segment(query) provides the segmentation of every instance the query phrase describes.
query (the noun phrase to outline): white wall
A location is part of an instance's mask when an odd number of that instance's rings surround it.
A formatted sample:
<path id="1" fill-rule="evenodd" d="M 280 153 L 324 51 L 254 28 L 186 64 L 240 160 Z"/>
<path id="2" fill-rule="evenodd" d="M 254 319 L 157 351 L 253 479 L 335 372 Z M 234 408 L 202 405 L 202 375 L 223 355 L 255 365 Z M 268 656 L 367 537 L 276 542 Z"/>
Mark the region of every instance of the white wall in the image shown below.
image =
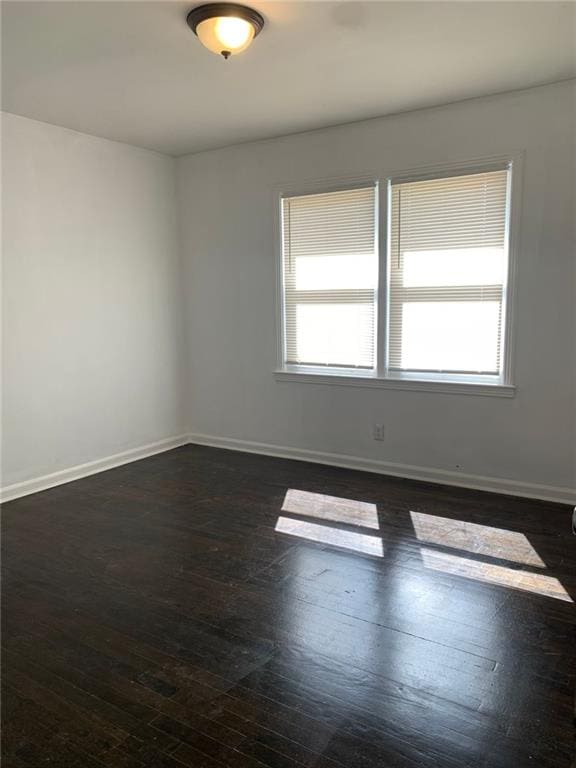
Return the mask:
<path id="1" fill-rule="evenodd" d="M 3 114 L 3 487 L 183 433 L 184 429 L 182 406 L 182 321 L 176 217 L 174 160 L 157 154 L 7 114 Z"/>
<path id="2" fill-rule="evenodd" d="M 263 141 L 185 157 L 178 161 L 182 237 L 186 265 L 188 370 L 187 401 L 189 427 L 193 433 L 292 447 L 513 481 L 521 490 L 524 483 L 552 487 L 549 494 L 576 487 L 575 434 L 575 316 L 573 148 L 575 89 L 571 82 L 268 141 Z M 514 366 L 517 393 L 514 399 L 354 388 L 275 381 L 272 374 L 276 364 L 274 187 L 378 170 L 383 174 L 421 166 L 521 151 L 525 151 L 517 290 L 516 339 Z M 370 428 L 375 421 L 386 425 L 386 441 L 374 443 Z"/>
<path id="3" fill-rule="evenodd" d="M 355 457 L 373 467 L 402 472 L 405 465 L 468 484 L 494 484 L 547 496 L 568 497 L 576 485 L 576 334 L 574 246 L 574 149 L 576 93 L 573 82 L 185 157 L 177 161 L 183 266 L 179 255 L 173 159 L 7 114 L 3 115 L 3 488 L 192 431 L 193 439 L 245 441 L 284 449 Z M 274 190 L 278 187 L 378 170 L 383 175 L 397 170 L 525 150 L 514 364 L 517 393 L 514 399 L 276 382 Z M 373 442 L 370 431 L 374 422 L 386 424 L 386 441 Z"/>

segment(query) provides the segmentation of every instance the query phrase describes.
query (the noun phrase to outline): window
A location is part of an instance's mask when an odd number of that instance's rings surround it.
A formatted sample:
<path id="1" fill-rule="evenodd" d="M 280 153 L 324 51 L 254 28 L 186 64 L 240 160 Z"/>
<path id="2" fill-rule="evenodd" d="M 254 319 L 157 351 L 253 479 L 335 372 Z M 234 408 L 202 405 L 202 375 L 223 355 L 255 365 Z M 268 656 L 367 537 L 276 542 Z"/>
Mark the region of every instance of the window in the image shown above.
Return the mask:
<path id="1" fill-rule="evenodd" d="M 284 198 L 282 202 L 285 328 L 285 362 L 290 365 L 319 366 L 373 370 L 375 363 L 375 326 L 378 261 L 376 246 L 376 187 L 372 186 L 329 193 Z"/>
<path id="2" fill-rule="evenodd" d="M 451 174 L 391 179 L 379 189 L 378 183 L 334 191 L 281 198 L 283 286 L 282 373 L 333 376 L 343 380 L 363 379 L 377 385 L 419 387 L 417 382 L 477 386 L 478 392 L 497 387 L 512 394 L 504 353 L 508 283 L 508 254 L 511 166 L 509 162 L 473 170 L 462 169 Z M 379 236 L 379 221 L 388 234 L 386 249 L 377 247 L 387 239 Z M 378 216 L 380 195 L 381 209 L 386 215 Z"/>
<path id="3" fill-rule="evenodd" d="M 508 171 L 504 169 L 491 172 L 411 182 L 391 183 L 391 239 L 389 255 L 389 323 L 388 366 L 390 371 L 429 372 L 499 376 L 501 368 L 503 298 L 507 267 L 506 231 Z"/>

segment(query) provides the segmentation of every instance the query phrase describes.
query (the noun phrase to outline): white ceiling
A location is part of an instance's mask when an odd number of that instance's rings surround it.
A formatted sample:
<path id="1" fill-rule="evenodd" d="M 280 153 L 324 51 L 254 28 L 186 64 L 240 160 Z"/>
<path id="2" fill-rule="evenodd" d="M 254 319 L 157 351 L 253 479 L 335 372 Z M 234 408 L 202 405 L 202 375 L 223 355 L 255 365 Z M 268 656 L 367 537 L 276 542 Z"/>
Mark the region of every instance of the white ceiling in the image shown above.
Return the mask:
<path id="1" fill-rule="evenodd" d="M 575 77 L 576 4 L 569 2 L 323 2 L 275 2 L 255 0 L 253 4 L 267 18 L 265 29 L 247 52 L 226 62 L 203 48 L 184 22 L 192 2 L 2 2 L 2 105 L 5 110 L 88 133 L 176 155 L 371 117 Z"/>

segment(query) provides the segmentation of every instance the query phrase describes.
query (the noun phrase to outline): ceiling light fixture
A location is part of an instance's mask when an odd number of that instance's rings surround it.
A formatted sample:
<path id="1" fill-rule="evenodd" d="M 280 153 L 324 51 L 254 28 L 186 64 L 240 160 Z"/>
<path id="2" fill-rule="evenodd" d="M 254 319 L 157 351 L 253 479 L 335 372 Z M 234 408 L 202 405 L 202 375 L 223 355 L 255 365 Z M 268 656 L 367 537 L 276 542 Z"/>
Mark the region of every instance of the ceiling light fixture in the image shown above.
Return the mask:
<path id="1" fill-rule="evenodd" d="M 203 45 L 213 52 L 221 55 L 226 59 L 245 50 L 264 27 L 264 19 L 260 13 L 248 7 L 234 3 L 221 2 L 202 5 L 192 9 L 187 16 L 187 23 Z"/>

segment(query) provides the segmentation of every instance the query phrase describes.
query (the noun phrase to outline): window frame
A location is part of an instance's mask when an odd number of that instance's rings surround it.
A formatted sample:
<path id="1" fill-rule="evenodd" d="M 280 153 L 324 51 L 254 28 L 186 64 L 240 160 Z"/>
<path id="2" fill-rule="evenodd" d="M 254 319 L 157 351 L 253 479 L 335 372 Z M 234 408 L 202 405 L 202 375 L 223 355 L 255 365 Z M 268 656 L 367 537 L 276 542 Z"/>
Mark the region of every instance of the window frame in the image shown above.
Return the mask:
<path id="1" fill-rule="evenodd" d="M 505 154 L 449 163 L 429 165 L 377 174 L 371 173 L 303 183 L 280 185 L 274 189 L 276 264 L 276 308 L 277 362 L 274 374 L 276 381 L 339 385 L 348 386 L 505 397 L 514 397 L 516 389 L 513 380 L 513 364 L 515 335 L 515 293 L 522 180 L 523 150 Z M 507 272 L 503 290 L 503 321 L 501 343 L 501 373 L 497 375 L 474 375 L 470 374 L 401 372 L 388 370 L 389 284 L 391 183 L 425 180 L 500 169 L 504 164 L 509 168 L 507 224 Z M 375 305 L 376 313 L 375 336 L 375 369 L 367 371 L 351 368 L 287 364 L 284 325 L 285 318 L 282 228 L 282 198 L 342 191 L 375 184 L 376 190 L 376 239 L 378 258 L 378 285 Z"/>

